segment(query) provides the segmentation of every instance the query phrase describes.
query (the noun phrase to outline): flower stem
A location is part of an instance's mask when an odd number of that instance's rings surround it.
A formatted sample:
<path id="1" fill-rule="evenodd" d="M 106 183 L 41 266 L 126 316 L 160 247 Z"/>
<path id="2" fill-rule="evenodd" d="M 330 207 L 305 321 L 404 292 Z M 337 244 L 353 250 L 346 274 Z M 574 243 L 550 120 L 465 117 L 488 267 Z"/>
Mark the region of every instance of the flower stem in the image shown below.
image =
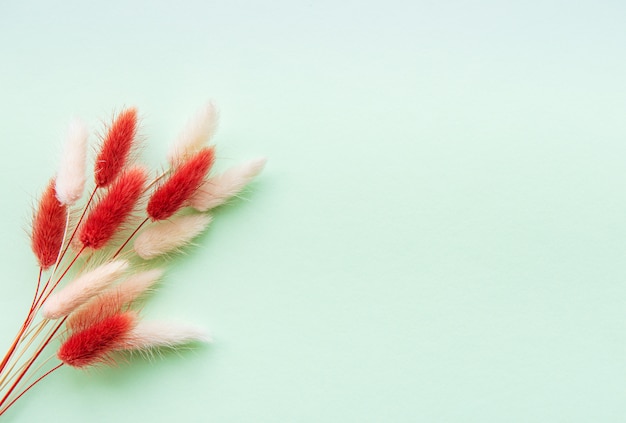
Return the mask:
<path id="1" fill-rule="evenodd" d="M 5 407 L 0 411 L 0 416 L 6 412 L 13 404 L 29 390 L 35 385 L 43 379 L 64 365 L 63 361 L 56 366 L 51 369 L 38 378 L 23 390 Z"/>
<path id="2" fill-rule="evenodd" d="M 43 343 L 38 349 L 33 356 L 27 363 L 26 367 L 20 372 L 15 382 L 14 382 L 0 401 L 0 407 L 2 407 L 7 400 L 11 394 L 16 388 L 24 376 L 28 371 L 33 364 L 43 351 L 48 345 L 67 318 L 68 317 L 64 317 L 57 325 L 50 335 L 46 339 Z M 0 411 L 0 416 L 6 409 L 6 408 Z"/>
<path id="3" fill-rule="evenodd" d="M 148 221 L 150 217 L 146 217 L 139 225 L 131 234 L 128 238 L 119 248 L 113 256 L 113 258 L 116 258 L 121 252 L 124 248 L 137 233 Z"/>

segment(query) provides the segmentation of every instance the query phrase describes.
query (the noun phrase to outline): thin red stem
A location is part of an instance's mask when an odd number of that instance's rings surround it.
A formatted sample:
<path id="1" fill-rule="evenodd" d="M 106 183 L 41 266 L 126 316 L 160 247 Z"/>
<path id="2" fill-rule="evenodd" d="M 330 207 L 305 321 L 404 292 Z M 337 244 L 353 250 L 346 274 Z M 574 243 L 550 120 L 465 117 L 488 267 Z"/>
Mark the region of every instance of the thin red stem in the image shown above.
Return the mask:
<path id="1" fill-rule="evenodd" d="M 40 267 L 38 279 L 35 294 L 31 305 L 30 312 L 31 314 L 36 304 L 38 293 L 39 295 L 39 290 L 41 287 L 41 283 L 43 271 L 43 269 L 44 268 Z"/>
<path id="2" fill-rule="evenodd" d="M 148 216 L 147 218 L 142 221 L 139 225 L 131 234 L 128 238 L 119 248 L 114 255 L 113 258 L 116 258 L 124 248 L 137 233 L 143 226 L 144 224 L 148 222 L 149 218 Z"/>
<path id="3" fill-rule="evenodd" d="M 24 334 L 26 325 L 25 323 L 29 320 L 30 314 L 29 315 L 16 336 L 11 346 L 4 357 L 0 365 L 0 375 L 4 369 L 15 351 L 23 334 Z"/>
<path id="4" fill-rule="evenodd" d="M 65 276 L 86 248 L 82 247 L 80 251 L 76 255 L 74 258 L 54 284 L 50 290 L 46 294 L 44 289 L 41 293 L 41 295 L 37 303 L 34 311 L 38 309 L 47 299 Z M 45 298 L 44 296 L 45 293 Z"/>
<path id="5" fill-rule="evenodd" d="M 0 375 L 15 352 L 26 330 L 30 324 L 32 320 L 34 307 L 36 302 L 37 296 L 40 286 L 43 272 L 43 268 L 40 267 L 37 286 L 34 298 L 32 303 L 28 314 L 26 317 L 11 346 L 4 357 L 0 363 Z"/>
<path id="6" fill-rule="evenodd" d="M 61 262 L 69 248 L 82 222 L 97 191 L 98 187 L 95 187 L 91 194 L 87 203 L 86 204 L 73 232 L 68 241 L 67 244 L 58 261 L 58 263 L 62 263 Z"/>
<path id="7" fill-rule="evenodd" d="M 0 402 L 0 408 L 3 405 L 11 394 L 16 388 L 22 379 L 42 352 L 48 345 L 67 318 L 67 316 L 60 321 L 52 333 L 47 337 L 45 341 L 28 362 L 28 363 L 11 386 Z"/>
<path id="8" fill-rule="evenodd" d="M 27 387 L 3 409 L 0 412 L 0 416 L 6 412 L 12 405 L 36 384 L 49 375 L 64 365 L 63 361 L 56 366 L 48 371 L 44 374 L 38 378 Z"/>

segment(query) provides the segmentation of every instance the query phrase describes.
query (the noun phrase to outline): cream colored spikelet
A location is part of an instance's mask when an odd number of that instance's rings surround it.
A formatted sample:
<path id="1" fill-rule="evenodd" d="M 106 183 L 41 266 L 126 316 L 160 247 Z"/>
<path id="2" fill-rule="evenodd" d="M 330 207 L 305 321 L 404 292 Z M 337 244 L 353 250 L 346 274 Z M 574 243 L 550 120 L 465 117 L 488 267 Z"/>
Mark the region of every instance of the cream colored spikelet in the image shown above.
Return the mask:
<path id="1" fill-rule="evenodd" d="M 262 157 L 245 162 L 240 165 L 230 168 L 223 173 L 207 180 L 190 199 L 189 202 L 192 207 L 200 211 L 205 211 L 216 207 L 223 204 L 231 198 L 236 195 L 250 182 L 261 173 L 267 161 L 267 158 Z"/>
<path id="2" fill-rule="evenodd" d="M 183 247 L 204 230 L 212 220 L 211 216 L 203 214 L 197 214 L 193 215 L 178 216 L 166 221 L 161 221 L 146 229 L 138 236 L 134 243 L 134 250 L 140 257 L 147 260 L 167 253 Z"/>
<path id="3" fill-rule="evenodd" d="M 79 276 L 61 290 L 51 295 L 44 303 L 42 312 L 44 317 L 50 319 L 57 319 L 67 315 L 102 291 L 125 272 L 130 264 L 125 260 L 116 260 L 100 266 Z"/>
<path id="4" fill-rule="evenodd" d="M 89 132 L 85 123 L 80 119 L 75 117 L 70 122 L 67 129 L 66 138 L 61 159 L 55 187 L 57 198 L 64 205 L 72 205 L 78 201 L 82 196 L 84 190 L 86 179 L 86 161 L 87 143 L 89 136 Z"/>
<path id="5" fill-rule="evenodd" d="M 218 112 L 216 107 L 213 103 L 209 102 L 197 111 L 188 121 L 172 145 L 168 154 L 168 161 L 174 166 L 178 165 L 188 157 L 198 151 L 206 145 L 213 136 L 216 131 L 218 124 Z"/>

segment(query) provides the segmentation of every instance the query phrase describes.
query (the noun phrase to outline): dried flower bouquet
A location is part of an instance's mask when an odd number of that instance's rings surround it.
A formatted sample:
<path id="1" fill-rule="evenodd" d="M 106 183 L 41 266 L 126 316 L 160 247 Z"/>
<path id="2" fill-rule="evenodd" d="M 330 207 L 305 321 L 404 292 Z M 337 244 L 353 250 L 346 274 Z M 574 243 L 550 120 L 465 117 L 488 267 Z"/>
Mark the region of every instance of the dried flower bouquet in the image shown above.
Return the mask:
<path id="1" fill-rule="evenodd" d="M 209 175 L 215 158 L 215 147 L 208 145 L 218 124 L 215 106 L 207 104 L 191 119 L 172 145 L 168 156 L 169 168 L 154 178 L 150 178 L 146 168 L 135 163 L 138 124 L 137 111 L 132 107 L 119 113 L 105 130 L 99 144 L 93 172 L 94 186 L 83 205 L 79 206 L 87 180 L 86 160 L 89 132 L 83 121 L 75 119 L 70 122 L 59 169 L 44 191 L 33 217 L 31 240 L 32 249 L 39 264 L 39 273 L 32 302 L 25 319 L 0 364 L 0 415 L 4 414 L 19 398 L 40 381 L 64 365 L 85 368 L 99 364 L 113 364 L 123 351 L 149 351 L 156 348 L 173 347 L 195 341 L 209 341 L 204 331 L 192 325 L 161 321 L 143 321 L 136 309 L 137 302 L 162 276 L 163 270 L 154 266 L 150 260 L 178 250 L 186 245 L 209 225 L 211 218 L 207 211 L 224 203 L 239 192 L 262 171 L 266 160 L 261 158 L 249 161 L 215 176 Z"/>

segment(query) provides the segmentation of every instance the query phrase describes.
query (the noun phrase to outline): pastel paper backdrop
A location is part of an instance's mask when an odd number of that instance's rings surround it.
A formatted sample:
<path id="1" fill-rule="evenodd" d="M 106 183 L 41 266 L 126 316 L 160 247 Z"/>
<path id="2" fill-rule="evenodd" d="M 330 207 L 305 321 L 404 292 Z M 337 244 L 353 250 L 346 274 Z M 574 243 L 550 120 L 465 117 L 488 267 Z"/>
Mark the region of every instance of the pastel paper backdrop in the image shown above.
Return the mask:
<path id="1" fill-rule="evenodd" d="M 173 316 L 209 327 L 215 339 L 214 345 L 82 373 L 66 367 L 34 389 L 3 419 L 9 422 L 64 421 L 239 422 L 619 422 L 626 413 L 626 115 L 625 3 L 616 1 L 262 1 L 164 1 L 50 2 L 25 0 L 0 4 L 0 138 L 2 142 L 0 243 L 1 295 L 0 344 L 8 345 L 29 304 L 37 272 L 26 234 L 33 202 L 57 166 L 63 128 L 73 113 L 85 118 L 96 129 L 124 106 L 137 106 L 142 116 L 143 160 L 154 168 L 164 164 L 169 144 L 190 114 L 211 97 L 221 108 L 221 123 L 216 139 L 220 169 L 263 154 L 270 158 L 266 170 L 241 199 L 221 208 L 197 248 L 173 261 L 163 283 L 143 309 L 148 318 Z"/>

